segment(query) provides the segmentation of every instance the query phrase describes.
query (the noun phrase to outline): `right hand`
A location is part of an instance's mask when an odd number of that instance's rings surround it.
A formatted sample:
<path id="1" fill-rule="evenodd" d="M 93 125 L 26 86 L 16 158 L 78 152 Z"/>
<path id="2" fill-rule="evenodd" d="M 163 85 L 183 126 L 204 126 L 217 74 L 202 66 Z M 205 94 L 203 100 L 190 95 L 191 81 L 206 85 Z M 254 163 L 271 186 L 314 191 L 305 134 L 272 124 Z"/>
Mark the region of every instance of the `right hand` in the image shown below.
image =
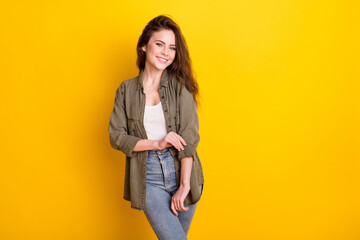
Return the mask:
<path id="1" fill-rule="evenodd" d="M 186 146 L 186 142 L 185 141 L 181 136 L 176 133 L 172 131 L 168 133 L 167 134 L 163 139 L 159 140 L 158 145 L 160 150 L 161 150 L 167 147 L 173 146 L 179 151 L 184 150 L 183 144 L 184 145 Z"/>

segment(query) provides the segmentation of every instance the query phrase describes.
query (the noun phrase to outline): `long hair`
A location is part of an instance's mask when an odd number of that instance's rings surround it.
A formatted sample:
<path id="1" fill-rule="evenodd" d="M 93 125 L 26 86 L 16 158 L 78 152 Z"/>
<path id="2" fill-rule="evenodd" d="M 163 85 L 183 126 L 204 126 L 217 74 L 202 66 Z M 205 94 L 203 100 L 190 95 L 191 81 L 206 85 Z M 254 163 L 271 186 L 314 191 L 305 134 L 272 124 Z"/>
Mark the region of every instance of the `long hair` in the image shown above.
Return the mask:
<path id="1" fill-rule="evenodd" d="M 198 91 L 198 85 L 193 72 L 191 65 L 191 60 L 189 54 L 188 48 L 184 37 L 181 32 L 180 28 L 171 18 L 164 15 L 159 15 L 151 20 L 145 27 L 138 41 L 137 48 L 137 64 L 140 73 L 145 67 L 146 57 L 146 53 L 142 49 L 143 46 L 147 44 L 154 32 L 156 32 L 164 29 L 173 31 L 175 35 L 176 53 L 175 58 L 171 65 L 167 67 L 170 71 L 170 74 L 176 78 L 180 83 L 182 87 L 185 86 L 189 92 L 191 92 L 196 103 L 197 103 Z"/>

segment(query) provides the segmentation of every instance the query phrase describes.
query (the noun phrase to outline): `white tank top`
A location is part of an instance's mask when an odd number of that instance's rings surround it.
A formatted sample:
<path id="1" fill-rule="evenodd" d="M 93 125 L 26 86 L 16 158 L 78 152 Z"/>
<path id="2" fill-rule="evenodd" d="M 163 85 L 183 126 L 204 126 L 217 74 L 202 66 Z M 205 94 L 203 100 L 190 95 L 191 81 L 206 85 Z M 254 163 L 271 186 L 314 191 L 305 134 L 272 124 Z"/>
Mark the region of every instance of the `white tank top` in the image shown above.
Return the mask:
<path id="1" fill-rule="evenodd" d="M 152 106 L 145 106 L 144 119 L 144 125 L 148 139 L 155 140 L 159 140 L 165 137 L 167 133 L 166 127 L 166 123 L 162 107 L 161 101 L 160 100 L 159 104 Z"/>

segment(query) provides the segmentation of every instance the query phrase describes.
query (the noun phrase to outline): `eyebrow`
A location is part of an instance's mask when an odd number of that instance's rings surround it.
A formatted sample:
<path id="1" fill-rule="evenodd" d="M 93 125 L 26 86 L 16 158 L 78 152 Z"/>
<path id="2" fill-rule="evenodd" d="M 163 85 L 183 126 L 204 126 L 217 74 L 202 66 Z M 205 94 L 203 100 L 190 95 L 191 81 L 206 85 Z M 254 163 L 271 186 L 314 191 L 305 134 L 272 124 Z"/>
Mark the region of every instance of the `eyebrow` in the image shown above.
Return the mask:
<path id="1" fill-rule="evenodd" d="M 163 43 L 164 44 L 166 43 L 160 40 L 156 40 L 154 41 L 159 41 Z M 174 44 L 170 44 L 170 46 L 177 46 Z"/>

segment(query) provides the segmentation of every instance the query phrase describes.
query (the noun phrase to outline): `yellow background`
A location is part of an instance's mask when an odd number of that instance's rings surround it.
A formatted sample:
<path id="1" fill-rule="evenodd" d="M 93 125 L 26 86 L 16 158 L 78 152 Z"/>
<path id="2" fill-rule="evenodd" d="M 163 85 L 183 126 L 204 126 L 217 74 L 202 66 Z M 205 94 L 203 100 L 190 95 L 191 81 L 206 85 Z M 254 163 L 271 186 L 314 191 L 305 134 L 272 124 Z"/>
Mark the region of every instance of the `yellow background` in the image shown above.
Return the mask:
<path id="1" fill-rule="evenodd" d="M 198 149 L 203 166 L 205 180 L 204 193 L 199 203 L 189 234 L 189 239 L 300 240 L 360 240 L 360 199 L 359 194 L 360 170 L 359 31 L 359 4 L 355 1 L 266 0 L 177 1 L 11 1 L 3 2 L 0 11 L 0 76 L 1 80 L 0 95 L 1 113 L 0 166 L 0 240 L 78 240 L 157 239 L 142 212 L 130 208 L 130 203 L 122 199 L 124 174 L 124 154 L 109 147 L 108 126 L 117 88 L 122 81 L 137 75 L 135 47 L 138 39 L 146 23 L 159 14 L 170 14 L 180 26 L 187 41 L 200 88 L 201 100 L 199 110 L 201 140 Z"/>

